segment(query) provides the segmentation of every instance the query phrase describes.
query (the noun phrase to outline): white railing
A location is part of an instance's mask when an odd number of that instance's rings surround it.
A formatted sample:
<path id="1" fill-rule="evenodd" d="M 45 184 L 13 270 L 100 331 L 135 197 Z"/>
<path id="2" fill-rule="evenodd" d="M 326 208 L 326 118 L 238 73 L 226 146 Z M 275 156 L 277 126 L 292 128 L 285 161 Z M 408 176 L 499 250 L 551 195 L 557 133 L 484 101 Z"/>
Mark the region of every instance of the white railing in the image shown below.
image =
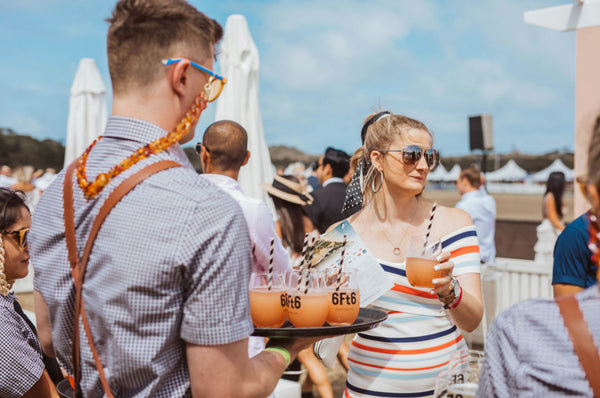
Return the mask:
<path id="1" fill-rule="evenodd" d="M 464 334 L 468 342 L 483 345 L 485 344 L 485 335 L 494 318 L 501 312 L 514 304 L 527 299 L 536 298 L 553 298 L 552 277 L 552 264 L 543 264 L 528 260 L 505 258 L 496 258 L 493 264 L 482 266 L 482 286 L 485 309 L 484 319 L 476 331 Z"/>

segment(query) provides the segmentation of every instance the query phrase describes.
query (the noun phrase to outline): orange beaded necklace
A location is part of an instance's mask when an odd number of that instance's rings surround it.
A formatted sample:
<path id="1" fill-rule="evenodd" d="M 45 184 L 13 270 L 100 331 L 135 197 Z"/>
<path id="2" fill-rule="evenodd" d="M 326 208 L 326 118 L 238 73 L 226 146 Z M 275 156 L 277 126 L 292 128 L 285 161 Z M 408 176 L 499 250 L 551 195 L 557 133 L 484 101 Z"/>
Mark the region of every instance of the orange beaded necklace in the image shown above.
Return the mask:
<path id="1" fill-rule="evenodd" d="M 112 179 L 138 162 L 153 154 L 160 153 L 181 140 L 190 130 L 193 124 L 199 119 L 200 115 L 207 105 L 204 95 L 196 97 L 191 108 L 185 115 L 183 119 L 179 122 L 174 131 L 170 132 L 165 136 L 157 139 L 137 150 L 131 155 L 112 168 L 106 173 L 99 174 L 93 182 L 87 182 L 86 169 L 87 159 L 91 150 L 102 137 L 98 137 L 85 151 L 79 158 L 76 173 L 77 180 L 80 187 L 83 191 L 86 198 L 91 199 L 95 198 Z"/>

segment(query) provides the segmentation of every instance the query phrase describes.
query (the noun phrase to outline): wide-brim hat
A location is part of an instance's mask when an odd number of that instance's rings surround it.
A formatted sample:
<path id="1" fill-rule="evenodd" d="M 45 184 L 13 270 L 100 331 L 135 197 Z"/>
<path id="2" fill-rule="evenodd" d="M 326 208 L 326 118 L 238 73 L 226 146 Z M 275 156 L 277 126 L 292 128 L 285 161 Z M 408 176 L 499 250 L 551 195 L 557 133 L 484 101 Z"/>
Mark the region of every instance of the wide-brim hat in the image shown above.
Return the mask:
<path id="1" fill-rule="evenodd" d="M 314 199 L 308 192 L 305 186 L 301 183 L 292 181 L 278 175 L 275 175 L 274 180 L 272 184 L 261 183 L 261 186 L 270 194 L 276 197 L 289 202 L 301 205 L 308 205 L 312 204 Z"/>

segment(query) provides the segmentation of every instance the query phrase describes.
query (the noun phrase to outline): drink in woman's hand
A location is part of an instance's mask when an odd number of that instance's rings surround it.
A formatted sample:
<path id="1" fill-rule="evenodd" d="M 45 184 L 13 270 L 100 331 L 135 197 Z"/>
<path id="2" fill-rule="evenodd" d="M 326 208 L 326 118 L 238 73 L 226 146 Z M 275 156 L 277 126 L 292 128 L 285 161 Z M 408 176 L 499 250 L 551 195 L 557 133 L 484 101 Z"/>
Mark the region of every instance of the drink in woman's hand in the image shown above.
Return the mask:
<path id="1" fill-rule="evenodd" d="M 435 265 L 439 264 L 439 261 L 433 259 L 429 259 L 414 257 L 408 257 L 406 260 L 406 276 L 410 284 L 415 287 L 434 288 L 433 279 L 442 277 L 442 272 L 433 270 Z"/>
<path id="2" fill-rule="evenodd" d="M 296 289 L 290 289 L 288 292 L 288 319 L 296 328 L 307 327 L 319 327 L 323 326 L 327 318 L 328 310 L 328 296 L 326 290 L 312 291 L 309 290 L 306 295 L 303 291 L 293 291 Z"/>
<path id="3" fill-rule="evenodd" d="M 286 297 L 286 289 L 282 287 L 274 288 L 270 290 L 265 286 L 252 288 L 249 293 L 250 299 L 250 303 L 251 317 L 255 326 L 259 328 L 278 328 L 282 326 L 286 319 L 286 309 L 285 305 Z"/>
<path id="4" fill-rule="evenodd" d="M 410 240 L 409 247 L 407 253 L 405 266 L 407 279 L 410 284 L 415 287 L 428 288 L 434 288 L 433 279 L 442 277 L 442 271 L 434 271 L 434 266 L 440 263 L 436 258 L 441 254 L 442 245 L 440 240 L 432 240 L 428 242 L 425 237 L 417 236 L 413 236 Z"/>

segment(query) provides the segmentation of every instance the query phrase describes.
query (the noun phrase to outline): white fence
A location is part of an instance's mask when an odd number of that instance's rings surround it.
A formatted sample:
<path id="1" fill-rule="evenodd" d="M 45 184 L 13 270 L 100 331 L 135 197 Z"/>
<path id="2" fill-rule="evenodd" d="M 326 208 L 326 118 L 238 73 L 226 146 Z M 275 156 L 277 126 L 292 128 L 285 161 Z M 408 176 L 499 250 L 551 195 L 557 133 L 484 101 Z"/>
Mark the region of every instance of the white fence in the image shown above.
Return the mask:
<path id="1" fill-rule="evenodd" d="M 552 264 L 542 264 L 529 260 L 506 258 L 496 258 L 494 263 L 482 267 L 482 286 L 485 309 L 485 315 L 479 328 L 473 333 L 464 333 L 468 342 L 484 345 L 487 331 L 494 318 L 501 312 L 514 304 L 527 299 L 536 298 L 553 298 L 552 277 Z"/>

